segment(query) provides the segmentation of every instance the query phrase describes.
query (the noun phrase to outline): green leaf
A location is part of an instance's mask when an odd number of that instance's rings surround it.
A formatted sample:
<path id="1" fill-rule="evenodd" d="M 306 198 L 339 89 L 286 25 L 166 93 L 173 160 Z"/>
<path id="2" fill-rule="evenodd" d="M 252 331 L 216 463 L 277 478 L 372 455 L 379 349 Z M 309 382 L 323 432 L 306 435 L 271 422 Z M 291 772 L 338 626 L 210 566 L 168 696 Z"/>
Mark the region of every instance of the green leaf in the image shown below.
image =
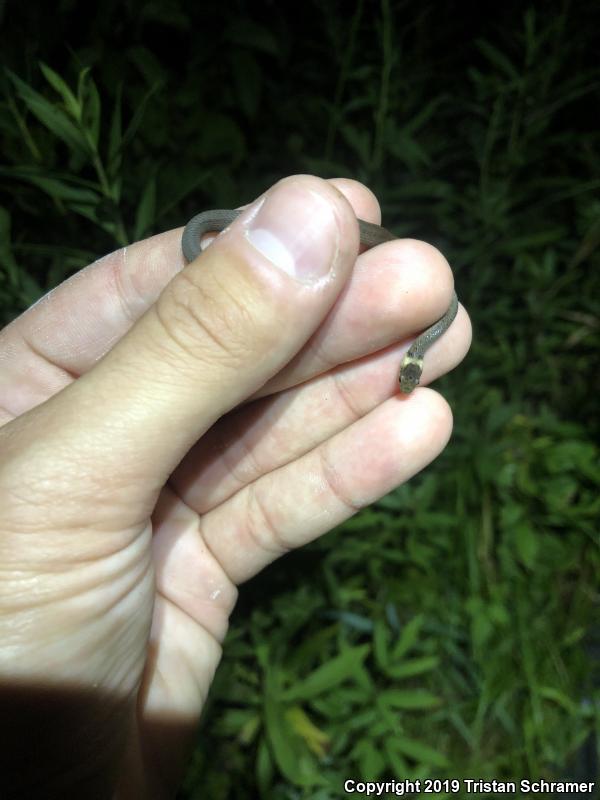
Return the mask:
<path id="1" fill-rule="evenodd" d="M 311 754 L 303 740 L 294 731 L 290 724 L 286 711 L 286 707 L 278 699 L 280 695 L 272 666 L 266 670 L 265 679 L 264 706 L 265 729 L 271 752 L 277 765 L 285 777 L 296 785 L 308 787 L 323 784 L 323 780 L 317 767 L 316 760 Z"/>
<path id="2" fill-rule="evenodd" d="M 53 70 L 43 62 L 39 62 L 40 67 L 47 81 L 62 97 L 66 108 L 70 115 L 78 122 L 81 118 L 81 105 L 64 80 Z"/>
<path id="3" fill-rule="evenodd" d="M 503 252 L 511 255 L 522 254 L 528 250 L 537 250 L 557 242 L 563 241 L 568 234 L 567 228 L 563 226 L 557 225 L 555 227 L 519 236 L 513 236 L 502 243 L 501 248 Z"/>
<path id="4" fill-rule="evenodd" d="M 243 18 L 237 15 L 231 16 L 224 36 L 232 43 L 250 48 L 272 55 L 278 55 L 280 51 L 277 38 L 270 29 L 254 22 L 247 17 Z"/>
<path id="5" fill-rule="evenodd" d="M 389 737 L 384 740 L 383 747 L 394 774 L 402 776 L 405 776 L 409 774 L 408 764 L 400 752 L 393 747 L 393 737 Z"/>
<path id="6" fill-rule="evenodd" d="M 428 672 L 436 668 L 439 664 L 439 658 L 435 656 L 426 656 L 419 658 L 409 659 L 398 665 L 389 665 L 386 671 L 389 676 L 393 678 L 398 679 L 410 677 Z"/>
<path id="7" fill-rule="evenodd" d="M 321 759 L 325 757 L 330 745 L 330 739 L 329 735 L 315 725 L 313 721 L 301 707 L 297 705 L 286 710 L 285 715 L 293 731 L 300 736 L 310 750 Z"/>
<path id="8" fill-rule="evenodd" d="M 402 162 L 412 169 L 416 168 L 421 165 L 428 165 L 432 162 L 430 156 L 417 140 L 402 129 L 398 130 L 393 122 L 389 122 L 389 126 L 391 130 L 386 139 L 388 148 L 391 153 Z"/>
<path id="9" fill-rule="evenodd" d="M 379 698 L 380 702 L 392 708 L 408 710 L 419 709 L 428 709 L 438 707 L 441 702 L 440 698 L 429 691 L 424 689 L 409 689 L 405 690 L 386 690 L 380 693 Z"/>
<path id="10" fill-rule="evenodd" d="M 16 288 L 19 284 L 19 280 L 20 272 L 12 251 L 11 238 L 11 217 L 8 210 L 0 205 L 0 267 L 4 268 L 8 274 L 11 285 Z"/>
<path id="11" fill-rule="evenodd" d="M 122 93 L 123 85 L 121 81 L 117 86 L 115 96 L 115 102 L 111 119 L 109 134 L 107 168 L 108 177 L 112 181 L 120 172 L 122 157 Z"/>
<path id="12" fill-rule="evenodd" d="M 517 524 L 514 529 L 514 540 L 518 556 L 522 563 L 529 568 L 534 568 L 540 547 L 538 535 L 528 522 L 523 521 Z"/>
<path id="13" fill-rule="evenodd" d="M 88 157 L 90 154 L 88 145 L 82 132 L 69 118 L 65 112 L 53 105 L 7 68 L 6 72 L 16 88 L 18 93 L 34 116 L 73 151 Z"/>
<path id="14" fill-rule="evenodd" d="M 293 734 L 285 720 L 284 709 L 267 693 L 265 699 L 265 727 L 271 751 L 280 770 L 292 782 L 300 785 L 304 782 L 305 770 L 301 766 L 302 754 L 299 749 L 303 746 L 300 739 Z"/>
<path id="15" fill-rule="evenodd" d="M 344 626 L 362 633 L 373 633 L 374 625 L 372 620 L 365 616 L 346 611 L 329 611 L 323 615 L 328 619 L 339 620 Z"/>
<path id="16" fill-rule="evenodd" d="M 370 163 L 371 143 L 371 137 L 368 131 L 363 129 L 359 129 L 351 124 L 344 124 L 340 127 L 340 131 L 347 144 L 352 148 L 360 160 L 361 165 L 365 167 Z"/>
<path id="17" fill-rule="evenodd" d="M 502 52 L 485 40 L 479 39 L 475 43 L 480 52 L 484 54 L 492 64 L 499 68 L 508 77 L 513 80 L 518 81 L 521 79 L 519 74 L 509 59 Z"/>
<path id="18" fill-rule="evenodd" d="M 23 272 L 21 276 L 21 281 L 22 285 L 19 293 L 19 297 L 24 307 L 28 308 L 39 300 L 44 294 L 44 289 L 42 288 L 37 280 L 26 272 Z"/>
<path id="19" fill-rule="evenodd" d="M 100 202 L 100 194 L 92 188 L 94 184 L 88 181 L 84 181 L 74 176 L 65 175 L 61 173 L 53 174 L 35 166 L 24 166 L 22 167 L 0 167 L 0 175 L 6 175 L 16 179 L 22 180 L 37 186 L 53 198 L 62 200 L 95 205 Z"/>
<path id="20" fill-rule="evenodd" d="M 292 688 L 283 693 L 286 700 L 306 700 L 317 696 L 349 680 L 357 678 L 359 669 L 370 650 L 370 645 L 364 645 L 356 647 L 349 648 L 336 657 L 327 662 L 315 670 L 303 680 L 298 681 Z"/>
<path id="21" fill-rule="evenodd" d="M 372 740 L 365 738 L 361 738 L 353 749 L 352 754 L 358 761 L 359 771 L 362 779 L 369 781 L 377 780 L 385 771 L 386 763 L 380 748 Z"/>
<path id="22" fill-rule="evenodd" d="M 182 200 L 201 186 L 207 183 L 208 179 L 213 175 L 213 169 L 198 171 L 190 170 L 188 174 L 182 175 L 176 186 L 169 187 L 168 196 L 168 200 L 156 213 L 156 221 L 173 209 L 177 207 Z"/>
<path id="23" fill-rule="evenodd" d="M 389 661 L 389 644 L 390 636 L 388 627 L 383 621 L 379 620 L 375 623 L 374 630 L 373 643 L 375 660 L 380 669 L 385 669 Z"/>
<path id="24" fill-rule="evenodd" d="M 443 96 L 438 96 L 426 103 L 424 103 L 419 112 L 415 114 L 411 120 L 402 125 L 402 129 L 406 134 L 411 135 L 417 133 L 423 126 L 434 114 L 442 102 L 444 102 L 447 98 Z"/>
<path id="25" fill-rule="evenodd" d="M 129 143 L 135 136 L 143 120 L 147 104 L 152 96 L 156 93 L 161 86 L 159 81 L 150 87 L 140 101 L 132 118 L 124 133 L 118 146 L 118 152 L 122 153 Z"/>
<path id="26" fill-rule="evenodd" d="M 579 714 L 579 709 L 576 703 L 571 698 L 555 687 L 545 686 L 538 688 L 538 693 L 541 697 L 558 705 L 561 707 L 571 715 L 576 716 Z"/>
<path id="27" fill-rule="evenodd" d="M 390 742 L 390 746 L 406 756 L 420 763 L 441 768 L 445 768 L 449 766 L 449 760 L 442 754 L 428 746 L 416 740 L 402 736 L 395 735 Z"/>
<path id="28" fill-rule="evenodd" d="M 127 53 L 127 57 L 136 67 L 139 71 L 147 85 L 159 84 L 163 87 L 169 80 L 170 76 L 168 71 L 161 62 L 148 47 L 139 45 L 128 48 Z"/>
<path id="29" fill-rule="evenodd" d="M 99 142 L 101 115 L 101 102 L 98 90 L 94 81 L 88 76 L 89 68 L 85 68 L 80 75 L 78 91 L 82 108 L 82 125 L 88 137 L 92 151 L 97 152 Z"/>
<path id="30" fill-rule="evenodd" d="M 397 642 L 392 651 L 391 656 L 391 662 L 397 662 L 409 651 L 413 648 L 416 643 L 424 621 L 424 614 L 416 614 L 403 628 Z"/>
<path id="31" fill-rule="evenodd" d="M 265 796 L 267 791 L 271 785 L 274 773 L 273 764 L 266 738 L 262 736 L 258 747 L 256 762 L 256 777 L 261 796 Z"/>
<path id="32" fill-rule="evenodd" d="M 143 238 L 155 222 L 156 214 L 156 178 L 154 174 L 148 178 L 137 207 L 133 236 L 133 241 L 138 241 Z"/>

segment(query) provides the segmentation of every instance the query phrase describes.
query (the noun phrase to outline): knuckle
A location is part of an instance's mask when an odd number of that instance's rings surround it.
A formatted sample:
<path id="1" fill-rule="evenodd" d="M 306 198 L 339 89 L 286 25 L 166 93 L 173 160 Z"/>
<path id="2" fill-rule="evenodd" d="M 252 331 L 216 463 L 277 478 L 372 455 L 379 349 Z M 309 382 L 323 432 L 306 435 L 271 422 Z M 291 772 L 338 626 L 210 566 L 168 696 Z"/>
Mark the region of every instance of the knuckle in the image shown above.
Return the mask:
<path id="1" fill-rule="evenodd" d="M 155 305 L 156 313 L 163 328 L 169 337 L 177 346 L 196 358 L 213 360 L 231 366 L 238 366 L 246 361 L 254 350 L 260 334 L 251 302 L 244 303 L 222 282 L 213 276 L 209 283 L 204 275 L 201 280 L 194 280 L 194 270 L 183 270 L 171 283 Z"/>

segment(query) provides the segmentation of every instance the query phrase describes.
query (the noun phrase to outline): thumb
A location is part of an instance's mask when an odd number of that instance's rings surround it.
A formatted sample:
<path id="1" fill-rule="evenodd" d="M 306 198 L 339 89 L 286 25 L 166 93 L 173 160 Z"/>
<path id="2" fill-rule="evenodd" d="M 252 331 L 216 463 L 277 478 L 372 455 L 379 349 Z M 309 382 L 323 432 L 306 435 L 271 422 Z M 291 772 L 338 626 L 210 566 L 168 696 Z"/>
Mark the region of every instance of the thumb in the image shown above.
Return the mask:
<path id="1" fill-rule="evenodd" d="M 358 250 L 358 227 L 351 206 L 333 186 L 318 178 L 302 175 L 282 180 L 254 202 L 195 261 L 185 267 L 165 288 L 157 301 L 96 366 L 56 396 L 9 424 L 15 434 L 22 425 L 38 438 L 40 427 L 32 423 L 41 416 L 44 452 L 55 454 L 52 460 L 56 471 L 56 453 L 62 453 L 73 463 L 94 464 L 94 473 L 128 476 L 128 490 L 149 501 L 148 490 L 159 489 L 187 451 L 218 418 L 259 389 L 296 354 L 329 311 L 350 272 Z M 7 438 L 19 448 L 18 436 Z"/>

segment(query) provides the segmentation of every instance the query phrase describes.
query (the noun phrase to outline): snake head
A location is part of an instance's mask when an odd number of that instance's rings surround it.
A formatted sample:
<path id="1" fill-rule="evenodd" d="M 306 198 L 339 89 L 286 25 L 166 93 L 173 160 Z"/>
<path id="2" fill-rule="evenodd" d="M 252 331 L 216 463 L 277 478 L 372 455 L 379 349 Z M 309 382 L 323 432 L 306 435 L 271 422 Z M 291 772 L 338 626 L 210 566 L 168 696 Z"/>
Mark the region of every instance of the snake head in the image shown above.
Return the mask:
<path id="1" fill-rule="evenodd" d="M 413 357 L 406 355 L 401 367 L 399 379 L 401 391 L 407 394 L 412 392 L 419 383 L 421 377 L 423 366 L 423 359 Z"/>

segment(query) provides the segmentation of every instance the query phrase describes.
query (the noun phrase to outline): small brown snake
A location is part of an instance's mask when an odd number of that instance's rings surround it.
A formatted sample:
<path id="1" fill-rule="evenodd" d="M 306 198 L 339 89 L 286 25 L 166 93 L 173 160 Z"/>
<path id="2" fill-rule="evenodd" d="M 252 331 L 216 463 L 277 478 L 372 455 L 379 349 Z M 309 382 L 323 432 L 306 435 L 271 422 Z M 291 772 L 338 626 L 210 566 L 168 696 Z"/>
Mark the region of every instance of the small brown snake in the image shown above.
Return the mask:
<path id="1" fill-rule="evenodd" d="M 458 299 L 455 291 L 449 307 L 441 318 L 418 336 L 406 353 L 400 368 L 399 380 L 401 392 L 410 393 L 418 385 L 421 377 L 425 352 L 448 328 L 456 316 L 458 308 Z M 240 210 L 209 210 L 195 216 L 186 224 L 182 237 L 182 252 L 189 263 L 201 253 L 201 239 L 207 232 L 220 232 L 230 225 L 240 214 Z M 396 238 L 393 234 L 381 226 L 358 219 L 361 243 L 369 248 Z"/>

